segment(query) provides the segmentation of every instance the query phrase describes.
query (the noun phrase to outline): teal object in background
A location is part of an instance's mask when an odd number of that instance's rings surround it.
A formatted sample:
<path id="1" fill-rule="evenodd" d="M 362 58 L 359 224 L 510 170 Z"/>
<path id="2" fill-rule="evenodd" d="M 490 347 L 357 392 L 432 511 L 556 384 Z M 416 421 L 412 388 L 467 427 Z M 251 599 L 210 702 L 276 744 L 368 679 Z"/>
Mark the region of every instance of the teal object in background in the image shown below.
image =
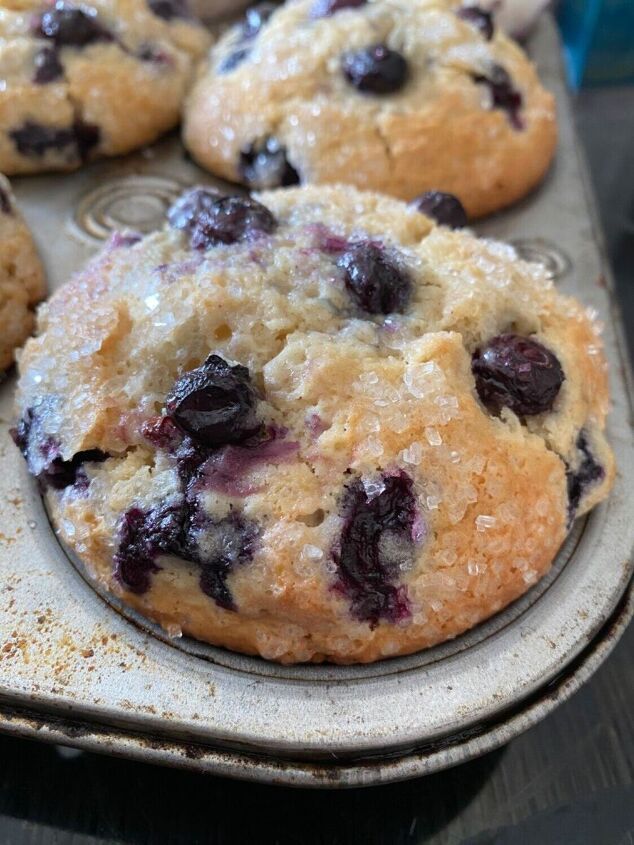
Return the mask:
<path id="1" fill-rule="evenodd" d="M 564 43 L 564 48 L 570 81 L 575 88 L 586 84 L 621 83 L 634 82 L 634 0 L 561 0 L 557 9 L 557 16 Z"/>

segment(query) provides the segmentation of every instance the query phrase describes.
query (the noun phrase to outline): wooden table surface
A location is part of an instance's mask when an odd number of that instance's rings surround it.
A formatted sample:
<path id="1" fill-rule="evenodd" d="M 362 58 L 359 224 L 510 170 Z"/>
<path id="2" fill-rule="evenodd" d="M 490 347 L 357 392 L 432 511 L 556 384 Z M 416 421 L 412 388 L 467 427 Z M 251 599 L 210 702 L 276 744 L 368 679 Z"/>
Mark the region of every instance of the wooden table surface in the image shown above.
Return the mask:
<path id="1" fill-rule="evenodd" d="M 630 627 L 610 658 L 582 690 L 538 725 L 501 750 L 447 772 L 403 784 L 345 792 L 315 792 L 251 785 L 57 748 L 0 736 L 0 845 L 94 845 L 107 843 L 250 845 L 394 845 L 429 842 L 438 845 L 628 845 L 634 844 L 634 625 Z M 587 91 L 577 100 L 577 118 L 589 157 L 630 344 L 634 350 L 634 87 Z"/>

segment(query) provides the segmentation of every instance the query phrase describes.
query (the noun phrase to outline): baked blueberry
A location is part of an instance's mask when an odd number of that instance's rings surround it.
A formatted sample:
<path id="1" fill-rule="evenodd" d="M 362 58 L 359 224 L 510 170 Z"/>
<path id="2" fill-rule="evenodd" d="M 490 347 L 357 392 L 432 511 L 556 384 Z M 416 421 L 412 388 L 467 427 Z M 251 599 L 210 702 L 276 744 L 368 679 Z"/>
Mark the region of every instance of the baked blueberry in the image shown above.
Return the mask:
<path id="1" fill-rule="evenodd" d="M 395 264 L 382 246 L 371 242 L 361 242 L 353 245 L 341 255 L 337 264 L 344 272 L 345 286 L 357 306 L 369 314 L 382 314 L 401 313 L 405 311 L 409 303 L 411 295 L 411 280 L 407 274 Z"/>
<path id="2" fill-rule="evenodd" d="M 9 195 L 0 184 L 0 211 L 4 214 L 12 214 L 12 207 L 11 200 Z"/>
<path id="3" fill-rule="evenodd" d="M 192 17 L 186 0 L 148 0 L 148 6 L 154 14 L 164 20 L 169 21 L 180 18 L 186 19 Z"/>
<path id="4" fill-rule="evenodd" d="M 457 10 L 458 17 L 467 22 L 479 30 L 486 40 L 489 41 L 493 38 L 494 32 L 494 25 L 492 13 L 477 6 L 464 6 Z"/>
<path id="5" fill-rule="evenodd" d="M 241 47 L 227 54 L 219 63 L 217 68 L 218 74 L 225 74 L 232 71 L 246 60 L 250 54 L 251 50 L 250 46 Z"/>
<path id="6" fill-rule="evenodd" d="M 35 32 L 38 36 L 50 39 L 59 47 L 83 47 L 89 44 L 101 41 L 113 41 L 113 36 L 98 20 L 96 10 L 86 6 L 77 6 L 64 0 L 59 0 L 53 8 L 44 12 L 35 25 Z"/>
<path id="7" fill-rule="evenodd" d="M 389 48 L 384 44 L 377 44 L 357 51 L 346 53 L 342 59 L 342 66 L 344 74 L 350 83 L 360 92 L 382 95 L 394 93 L 402 89 L 408 78 L 408 66 L 404 57 L 399 53 Z"/>
<path id="8" fill-rule="evenodd" d="M 493 338 L 475 352 L 472 359 L 472 370 L 474 374 L 477 392 L 484 405 L 496 412 L 505 406 L 520 416 L 537 415 L 551 410 L 565 378 L 560 362 L 552 352 L 534 339 L 513 334 L 504 334 Z"/>
<path id="9" fill-rule="evenodd" d="M 221 75 L 232 71 L 246 60 L 251 52 L 252 44 L 263 26 L 277 8 L 274 3 L 264 2 L 250 8 L 246 11 L 244 20 L 237 31 L 237 40 L 234 45 L 234 49 L 225 56 L 220 62 L 217 69 Z"/>
<path id="10" fill-rule="evenodd" d="M 183 501 L 167 506 L 157 507 L 148 511 L 134 507 L 125 513 L 119 524 L 118 544 L 114 559 L 113 575 L 129 591 L 138 594 L 144 594 L 150 587 L 151 575 L 160 569 L 155 560 L 159 554 L 178 554 L 182 553 L 183 527 L 186 516 L 186 509 Z"/>
<path id="11" fill-rule="evenodd" d="M 47 84 L 55 81 L 59 79 L 63 76 L 63 68 L 56 48 L 47 46 L 42 48 L 36 53 L 34 61 L 35 69 L 33 80 L 36 84 Z"/>
<path id="12" fill-rule="evenodd" d="M 19 448 L 27 462 L 29 469 L 43 485 L 60 490 L 76 483 L 78 473 L 86 463 L 95 462 L 99 463 L 108 459 L 109 455 L 97 448 L 78 452 L 69 460 L 64 460 L 61 455 L 61 447 L 58 440 L 44 431 L 40 417 L 36 412 L 29 408 L 13 429 L 9 432 L 14 443 Z"/>
<path id="13" fill-rule="evenodd" d="M 205 249 L 218 244 L 229 244 L 262 234 L 271 233 L 276 228 L 277 222 L 267 208 L 253 199 L 244 197 L 222 197 L 211 208 L 202 212 L 198 217 L 192 229 L 191 245 L 195 249 Z"/>
<path id="14" fill-rule="evenodd" d="M 254 435 L 261 427 L 256 415 L 257 395 L 251 383 L 248 368 L 239 365 L 231 366 L 218 355 L 210 355 L 202 365 L 179 378 L 166 398 L 166 412 L 175 424 L 198 443 L 214 448 L 227 444 L 240 442 Z"/>
<path id="15" fill-rule="evenodd" d="M 422 213 L 435 220 L 440 224 L 454 229 L 466 227 L 468 221 L 465 209 L 460 201 L 454 194 L 438 191 L 428 191 L 413 200 L 410 204 Z"/>
<path id="16" fill-rule="evenodd" d="M 242 178 L 246 184 L 253 188 L 266 189 L 289 186 L 299 184 L 300 178 L 298 173 L 288 160 L 286 148 L 274 137 L 268 137 L 261 142 L 252 144 L 246 149 L 241 152 L 239 167 Z"/>
<path id="17" fill-rule="evenodd" d="M 275 218 L 267 208 L 252 198 L 233 196 L 217 198 L 211 205 L 202 200 L 204 205 L 192 219 L 187 228 L 191 236 L 191 247 L 198 250 L 205 250 L 220 244 L 231 244 L 273 232 L 277 224 Z"/>
<path id="18" fill-rule="evenodd" d="M 181 229 L 192 232 L 203 212 L 211 212 L 218 200 L 222 198 L 222 194 L 213 188 L 195 187 L 185 192 L 172 204 L 167 213 L 168 222 L 172 228 Z"/>
<path id="19" fill-rule="evenodd" d="M 200 581 L 201 590 L 210 597 L 221 607 L 236 612 L 237 608 L 226 579 L 236 566 L 248 563 L 253 558 L 258 532 L 256 525 L 233 511 L 227 518 L 201 525 L 197 542 L 199 551 L 196 562 L 201 566 Z"/>
<path id="20" fill-rule="evenodd" d="M 605 478 L 605 469 L 597 461 L 591 451 L 586 432 L 582 430 L 579 434 L 576 443 L 576 447 L 579 453 L 579 463 L 577 469 L 573 470 L 568 467 L 566 474 L 567 483 L 569 524 L 573 521 L 582 498 L 591 487 Z"/>
<path id="21" fill-rule="evenodd" d="M 59 152 L 66 151 L 70 157 L 77 157 L 84 161 L 91 151 L 99 142 L 100 133 L 97 127 L 78 121 L 71 127 L 59 128 L 39 124 L 33 121 L 26 121 L 23 125 L 9 132 L 18 152 L 27 157 L 41 158 L 52 149 Z"/>
<path id="22" fill-rule="evenodd" d="M 383 619 L 393 623 L 409 617 L 409 606 L 405 589 L 397 585 L 401 571 L 410 564 L 414 554 L 414 528 L 417 516 L 417 504 L 412 480 L 404 471 L 395 475 L 383 476 L 376 492 L 369 493 L 359 479 L 349 485 L 344 494 L 342 512 L 344 525 L 338 545 L 333 554 L 338 574 L 335 588 L 349 598 L 353 615 L 359 620 L 369 622 L 373 628 Z"/>
<path id="23" fill-rule="evenodd" d="M 360 7 L 366 4 L 367 0 L 315 0 L 311 9 L 311 17 L 316 18 L 328 17 L 343 9 L 354 8 Z"/>
<path id="24" fill-rule="evenodd" d="M 511 125 L 516 129 L 522 129 L 524 125 L 521 115 L 523 100 L 521 93 L 516 89 L 510 76 L 504 67 L 498 64 L 493 64 L 486 74 L 477 74 L 473 77 L 475 82 L 486 86 L 490 91 L 493 109 L 499 109 L 506 112 Z"/>

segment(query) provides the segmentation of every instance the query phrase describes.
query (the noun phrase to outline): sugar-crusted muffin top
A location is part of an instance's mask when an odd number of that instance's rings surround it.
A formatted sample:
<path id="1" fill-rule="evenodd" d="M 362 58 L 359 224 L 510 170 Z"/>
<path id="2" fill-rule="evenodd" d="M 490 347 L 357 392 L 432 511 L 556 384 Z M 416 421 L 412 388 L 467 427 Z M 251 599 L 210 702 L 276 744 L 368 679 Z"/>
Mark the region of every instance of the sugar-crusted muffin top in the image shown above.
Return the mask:
<path id="1" fill-rule="evenodd" d="M 193 190 L 171 209 L 169 228 L 146 237 L 120 235 L 41 310 L 38 337 L 29 342 L 21 359 L 16 438 L 32 470 L 48 486 L 57 528 L 103 582 L 164 624 L 222 644 L 286 660 L 365 660 L 422 647 L 462 631 L 527 589 L 549 565 L 571 519 L 605 496 L 614 470 L 602 429 L 608 404 L 605 369 L 597 328 L 579 304 L 557 293 L 542 268 L 519 261 L 512 247 L 442 227 L 400 202 L 346 187 L 293 189 L 246 199 Z"/>

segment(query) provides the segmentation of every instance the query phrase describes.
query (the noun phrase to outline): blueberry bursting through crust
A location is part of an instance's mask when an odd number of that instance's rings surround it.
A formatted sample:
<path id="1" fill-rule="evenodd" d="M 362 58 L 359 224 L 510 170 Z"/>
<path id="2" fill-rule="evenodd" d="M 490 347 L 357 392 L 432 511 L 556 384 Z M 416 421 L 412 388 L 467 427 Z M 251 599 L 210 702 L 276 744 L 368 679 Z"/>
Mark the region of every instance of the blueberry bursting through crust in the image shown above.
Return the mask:
<path id="1" fill-rule="evenodd" d="M 257 396 L 251 384 L 248 369 L 240 365 L 231 366 L 218 355 L 210 355 L 201 367 L 184 374 L 175 384 L 166 399 L 166 411 L 176 425 L 196 441 L 208 447 L 216 447 L 245 440 L 258 432 L 261 427 L 256 415 Z"/>

